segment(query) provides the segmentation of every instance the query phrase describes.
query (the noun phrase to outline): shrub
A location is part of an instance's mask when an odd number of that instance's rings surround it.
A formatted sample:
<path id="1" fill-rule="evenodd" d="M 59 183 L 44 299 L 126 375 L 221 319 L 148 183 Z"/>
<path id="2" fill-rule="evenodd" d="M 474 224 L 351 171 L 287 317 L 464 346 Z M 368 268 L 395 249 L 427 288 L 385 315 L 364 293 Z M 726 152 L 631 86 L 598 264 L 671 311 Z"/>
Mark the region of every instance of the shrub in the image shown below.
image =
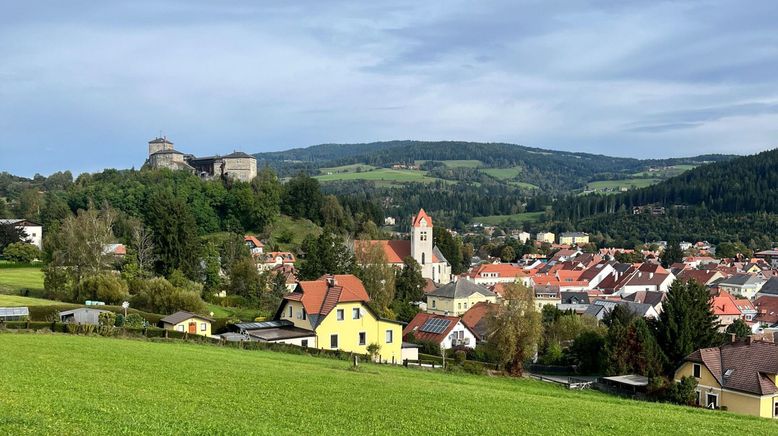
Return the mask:
<path id="1" fill-rule="evenodd" d="M 12 262 L 28 264 L 41 257 L 41 251 L 33 244 L 22 242 L 17 242 L 7 245 L 3 252 L 4 258 Z"/>
<path id="2" fill-rule="evenodd" d="M 105 302 L 109 304 L 117 304 L 126 300 L 128 296 L 128 285 L 119 277 L 112 274 L 99 274 L 82 279 L 73 289 L 72 301 L 82 303 L 87 300 L 96 300 Z"/>
<path id="3" fill-rule="evenodd" d="M 117 314 L 114 326 L 119 327 L 123 327 L 125 322 L 125 318 L 123 314 Z"/>
<path id="4" fill-rule="evenodd" d="M 697 380 L 690 376 L 685 376 L 677 383 L 672 383 L 670 387 L 667 390 L 667 399 L 671 402 L 682 405 L 694 405 L 696 400 L 696 394 Z"/>
<path id="5" fill-rule="evenodd" d="M 205 310 L 205 306 L 199 294 L 193 291 L 174 287 L 170 282 L 163 278 L 155 278 L 147 280 L 137 280 L 133 281 L 133 288 L 132 307 L 151 312 L 167 314 L 173 313 L 179 310 L 183 310 L 197 313 Z"/>
<path id="6" fill-rule="evenodd" d="M 115 325 L 117 317 L 115 313 L 111 312 L 104 312 L 99 314 L 98 320 L 99 326 L 112 327 Z"/>
<path id="7" fill-rule="evenodd" d="M 142 328 L 146 326 L 147 321 L 140 315 L 136 313 L 130 313 L 124 320 L 124 326 L 128 328 Z"/>
<path id="8" fill-rule="evenodd" d="M 466 351 L 462 350 L 456 350 L 454 353 L 454 362 L 458 365 L 462 365 L 465 363 L 466 359 Z"/>

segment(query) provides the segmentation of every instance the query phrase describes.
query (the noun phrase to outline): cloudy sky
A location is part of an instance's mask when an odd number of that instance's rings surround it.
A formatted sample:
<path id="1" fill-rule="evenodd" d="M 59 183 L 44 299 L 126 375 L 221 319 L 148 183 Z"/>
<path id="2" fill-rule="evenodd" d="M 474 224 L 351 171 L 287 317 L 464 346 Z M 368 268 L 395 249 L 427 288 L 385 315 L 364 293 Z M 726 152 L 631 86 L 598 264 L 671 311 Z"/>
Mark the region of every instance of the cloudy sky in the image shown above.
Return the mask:
<path id="1" fill-rule="evenodd" d="M 174 141 L 178 150 L 196 154 L 269 151 L 329 142 L 364 142 L 395 139 L 503 141 L 539 147 L 638 157 L 663 157 L 717 152 L 746 154 L 778 146 L 778 8 L 773 1 L 495 1 L 338 1 L 280 2 L 195 0 L 71 1 L 6 1 L 0 15 L 0 169 L 22 175 L 70 169 L 76 172 L 140 166 L 146 157 L 147 141 L 162 132 Z"/>

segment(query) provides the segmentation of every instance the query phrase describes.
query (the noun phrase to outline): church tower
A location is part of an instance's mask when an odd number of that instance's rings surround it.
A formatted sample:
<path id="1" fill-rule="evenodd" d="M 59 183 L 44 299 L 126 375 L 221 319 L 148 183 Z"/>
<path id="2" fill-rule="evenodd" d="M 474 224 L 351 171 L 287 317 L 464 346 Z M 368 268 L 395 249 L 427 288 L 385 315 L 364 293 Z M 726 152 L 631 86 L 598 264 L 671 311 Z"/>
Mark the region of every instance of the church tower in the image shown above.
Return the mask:
<path id="1" fill-rule="evenodd" d="M 431 219 L 422 208 L 419 212 L 412 220 L 411 233 L 411 255 L 422 267 L 422 271 L 431 270 L 430 264 L 433 263 L 433 225 Z"/>

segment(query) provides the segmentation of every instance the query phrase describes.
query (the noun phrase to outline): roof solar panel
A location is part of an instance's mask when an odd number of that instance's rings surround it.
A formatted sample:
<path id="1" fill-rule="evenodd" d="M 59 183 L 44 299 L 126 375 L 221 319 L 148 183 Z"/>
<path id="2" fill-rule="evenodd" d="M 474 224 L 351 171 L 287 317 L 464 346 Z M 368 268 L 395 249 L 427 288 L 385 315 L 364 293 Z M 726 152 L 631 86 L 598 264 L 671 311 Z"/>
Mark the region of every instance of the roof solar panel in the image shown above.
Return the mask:
<path id="1" fill-rule="evenodd" d="M 424 323 L 420 329 L 423 332 L 434 334 L 439 334 L 443 332 L 447 329 L 450 324 L 450 320 L 437 318 L 433 318 L 428 320 Z"/>

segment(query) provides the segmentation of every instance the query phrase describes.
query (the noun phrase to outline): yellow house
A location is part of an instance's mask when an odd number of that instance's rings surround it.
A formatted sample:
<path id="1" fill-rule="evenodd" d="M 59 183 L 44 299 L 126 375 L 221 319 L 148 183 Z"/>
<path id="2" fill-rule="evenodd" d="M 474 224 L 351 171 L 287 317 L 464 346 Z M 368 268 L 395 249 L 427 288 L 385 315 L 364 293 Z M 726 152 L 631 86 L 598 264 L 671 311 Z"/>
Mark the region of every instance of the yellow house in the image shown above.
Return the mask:
<path id="1" fill-rule="evenodd" d="M 185 311 L 180 311 L 165 317 L 160 320 L 160 322 L 165 329 L 172 330 L 205 336 L 211 336 L 211 327 L 212 319 L 189 312 Z"/>
<path id="2" fill-rule="evenodd" d="M 375 344 L 379 345 L 378 360 L 382 362 L 395 363 L 401 362 L 402 348 L 402 323 L 381 318 L 368 306 L 369 297 L 361 281 L 353 275 L 326 276 L 314 281 L 300 281 L 294 292 L 285 296 L 275 316 L 276 320 L 291 321 L 296 328 L 311 331 L 315 334 L 315 344 L 307 343 L 304 346 L 368 354 L 368 345 Z"/>
<path id="3" fill-rule="evenodd" d="M 732 412 L 768 418 L 778 418 L 778 386 L 775 381 L 778 370 L 778 345 L 766 342 L 750 342 L 746 343 L 734 343 L 715 348 L 700 349 L 689 355 L 675 373 L 675 380 L 679 382 L 682 377 L 689 376 L 694 377 L 698 383 L 696 404 L 704 407 L 725 409 Z"/>
<path id="4" fill-rule="evenodd" d="M 481 302 L 496 303 L 498 295 L 490 290 L 467 279 L 461 279 L 454 282 L 449 283 L 431 292 L 426 294 L 427 312 L 442 315 L 460 316 L 477 303 Z"/>
<path id="5" fill-rule="evenodd" d="M 555 239 L 555 234 L 550 232 L 539 232 L 536 236 L 536 241 L 540 241 L 538 242 L 553 244 Z"/>
<path id="6" fill-rule="evenodd" d="M 584 245 L 589 243 L 589 236 L 587 233 L 577 232 L 566 232 L 560 234 L 559 239 L 559 244 L 564 245 Z"/>

